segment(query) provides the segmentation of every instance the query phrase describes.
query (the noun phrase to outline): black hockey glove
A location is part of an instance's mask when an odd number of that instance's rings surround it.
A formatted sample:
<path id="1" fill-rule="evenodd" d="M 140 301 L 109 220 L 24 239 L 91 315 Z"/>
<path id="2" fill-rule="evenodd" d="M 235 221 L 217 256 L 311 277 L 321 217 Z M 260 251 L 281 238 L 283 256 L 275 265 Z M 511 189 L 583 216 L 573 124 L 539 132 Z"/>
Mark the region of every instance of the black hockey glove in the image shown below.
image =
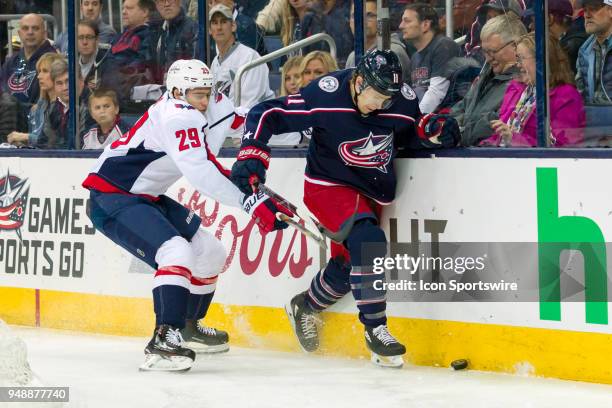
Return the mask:
<path id="1" fill-rule="evenodd" d="M 266 177 L 266 171 L 269 165 L 270 155 L 270 148 L 263 143 L 253 139 L 248 139 L 243 141 L 237 157 L 237 161 L 233 164 L 231 172 L 231 180 L 244 194 L 249 195 L 253 194 L 252 184 L 257 181 L 261 183 L 265 183 Z"/>
<path id="2" fill-rule="evenodd" d="M 430 148 L 439 148 L 443 147 L 447 148 L 454 147 L 459 143 L 461 136 L 457 121 L 452 116 L 445 114 L 437 114 L 431 113 L 421 117 L 417 126 L 417 133 L 423 146 Z"/>

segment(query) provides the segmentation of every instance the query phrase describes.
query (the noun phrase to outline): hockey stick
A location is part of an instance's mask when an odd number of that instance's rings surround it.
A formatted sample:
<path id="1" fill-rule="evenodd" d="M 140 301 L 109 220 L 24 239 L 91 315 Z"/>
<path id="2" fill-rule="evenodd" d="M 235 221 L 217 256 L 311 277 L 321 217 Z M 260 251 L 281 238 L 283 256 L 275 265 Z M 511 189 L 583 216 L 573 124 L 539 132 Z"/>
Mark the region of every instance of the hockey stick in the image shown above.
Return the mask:
<path id="1" fill-rule="evenodd" d="M 276 218 L 280 221 L 285 222 L 297 229 L 299 231 L 307 237 L 315 241 L 319 246 L 325 250 L 327 250 L 327 245 L 324 236 L 320 236 L 311 231 L 307 228 L 301 224 L 285 214 L 281 212 L 276 212 Z"/>
<path id="2" fill-rule="evenodd" d="M 319 232 L 324 236 L 329 238 L 337 243 L 341 243 L 347 239 L 354 224 L 359 203 L 359 196 L 358 194 L 354 210 L 351 216 L 337 232 L 332 232 L 313 218 L 309 217 L 316 227 Z M 265 185 L 255 181 L 252 185 L 287 208 L 299 218 L 305 222 L 306 220 L 301 216 L 299 214 L 296 206 Z M 296 224 L 310 233 L 308 236 L 313 237 L 313 233 L 308 230 L 300 224 Z M 295 224 L 289 223 L 299 229 Z"/>

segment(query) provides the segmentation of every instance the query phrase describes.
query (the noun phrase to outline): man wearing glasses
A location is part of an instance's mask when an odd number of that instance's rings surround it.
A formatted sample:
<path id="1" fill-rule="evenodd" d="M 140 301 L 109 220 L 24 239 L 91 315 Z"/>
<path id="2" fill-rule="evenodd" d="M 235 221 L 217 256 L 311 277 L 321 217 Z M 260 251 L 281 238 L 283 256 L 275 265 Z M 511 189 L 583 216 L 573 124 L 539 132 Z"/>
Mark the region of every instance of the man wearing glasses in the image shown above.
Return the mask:
<path id="1" fill-rule="evenodd" d="M 516 64 L 515 41 L 527 32 L 519 17 L 498 16 L 489 20 L 481 30 L 481 45 L 486 61 L 481 73 L 468 92 L 463 100 L 454 105 L 450 113 L 457 120 L 462 131 L 462 145 L 467 146 L 476 145 L 482 140 L 494 134 L 489 121 L 499 119 L 499 111 L 508 83 L 518 71 Z"/>
<path id="2" fill-rule="evenodd" d="M 581 47 L 578 54 L 576 83 L 578 88 L 587 104 L 604 105 L 612 105 L 612 38 L 612 0 L 583 0 L 585 23 L 585 30 L 590 36 Z"/>

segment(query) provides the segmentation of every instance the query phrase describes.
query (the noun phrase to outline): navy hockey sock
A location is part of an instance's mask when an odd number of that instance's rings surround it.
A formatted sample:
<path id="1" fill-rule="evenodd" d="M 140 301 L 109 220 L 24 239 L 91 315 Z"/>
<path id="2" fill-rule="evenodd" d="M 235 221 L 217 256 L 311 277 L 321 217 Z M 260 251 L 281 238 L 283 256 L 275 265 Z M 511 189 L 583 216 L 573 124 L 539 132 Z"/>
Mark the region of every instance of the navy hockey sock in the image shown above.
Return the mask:
<path id="1" fill-rule="evenodd" d="M 202 295 L 190 293 L 189 298 L 187 311 L 186 318 L 188 320 L 199 320 L 205 317 L 206 315 L 214 295 L 214 291 L 211 293 Z"/>
<path id="2" fill-rule="evenodd" d="M 382 324 L 386 324 L 386 291 L 374 289 L 374 282 L 385 278 L 384 274 L 377 274 L 373 272 L 374 258 L 379 257 L 384 257 L 386 253 L 386 238 L 383 230 L 370 219 L 365 219 L 354 226 L 346 242 L 351 258 L 350 287 L 360 313 L 358 318 L 365 326 L 376 327 Z"/>
<path id="3" fill-rule="evenodd" d="M 312 281 L 306 296 L 306 302 L 313 310 L 318 311 L 324 310 L 335 303 L 347 293 L 350 291 L 349 279 L 350 265 L 345 262 L 343 257 L 330 258 L 328 265 L 324 269 L 319 271 Z"/>
<path id="4" fill-rule="evenodd" d="M 182 329 L 185 324 L 185 319 L 189 297 L 189 290 L 181 286 L 173 285 L 162 285 L 153 289 L 154 310 L 156 315 L 156 327 L 160 325 L 165 324 Z"/>

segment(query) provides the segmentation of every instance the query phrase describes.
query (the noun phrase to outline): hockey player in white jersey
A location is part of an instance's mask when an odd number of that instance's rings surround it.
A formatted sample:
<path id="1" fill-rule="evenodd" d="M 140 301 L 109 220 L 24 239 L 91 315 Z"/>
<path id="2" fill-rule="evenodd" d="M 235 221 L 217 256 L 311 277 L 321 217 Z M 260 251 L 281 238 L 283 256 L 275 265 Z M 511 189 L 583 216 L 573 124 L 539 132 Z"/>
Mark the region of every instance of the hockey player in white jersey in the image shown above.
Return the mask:
<path id="1" fill-rule="evenodd" d="M 291 212 L 272 199 L 260 193 L 246 196 L 229 180 L 229 171 L 218 162 L 215 156 L 235 117 L 231 103 L 227 103 L 222 95 L 211 95 L 212 75 L 204 63 L 197 60 L 178 60 L 169 68 L 166 81 L 167 91 L 135 124 L 124 136 L 107 147 L 83 183 L 91 195 L 89 215 L 96 229 L 156 270 L 153 282 L 153 297 L 156 325 L 152 338 L 145 349 L 145 360 L 141 370 L 186 370 L 192 366 L 196 352 L 219 352 L 228 350 L 228 334 L 222 331 L 203 326 L 199 321 L 205 316 L 215 291 L 217 279 L 226 259 L 226 252 L 222 244 L 212 235 L 201 228 L 198 216 L 164 194 L 169 187 L 183 176 L 201 193 L 223 204 L 243 207 L 256 221 L 263 232 L 286 228 L 287 224 L 276 220 L 275 213 L 281 211 L 292 217 Z"/>

